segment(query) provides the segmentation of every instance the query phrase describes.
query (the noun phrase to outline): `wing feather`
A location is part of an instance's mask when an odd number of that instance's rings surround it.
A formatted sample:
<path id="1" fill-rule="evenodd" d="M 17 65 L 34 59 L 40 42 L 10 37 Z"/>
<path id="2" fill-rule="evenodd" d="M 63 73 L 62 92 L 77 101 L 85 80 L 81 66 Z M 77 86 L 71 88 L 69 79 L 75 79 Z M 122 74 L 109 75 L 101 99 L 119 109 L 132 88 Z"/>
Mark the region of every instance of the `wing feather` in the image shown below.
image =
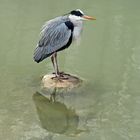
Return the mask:
<path id="1" fill-rule="evenodd" d="M 60 17 L 58 18 L 54 18 L 56 19 L 51 20 L 44 25 L 43 27 L 40 35 L 40 39 L 36 49 L 35 48 L 34 56 L 34 60 L 37 62 L 39 62 L 51 55 L 54 51 L 55 52 L 60 49 L 67 44 L 71 35 L 71 31 L 65 24 L 65 20 L 60 18 Z"/>

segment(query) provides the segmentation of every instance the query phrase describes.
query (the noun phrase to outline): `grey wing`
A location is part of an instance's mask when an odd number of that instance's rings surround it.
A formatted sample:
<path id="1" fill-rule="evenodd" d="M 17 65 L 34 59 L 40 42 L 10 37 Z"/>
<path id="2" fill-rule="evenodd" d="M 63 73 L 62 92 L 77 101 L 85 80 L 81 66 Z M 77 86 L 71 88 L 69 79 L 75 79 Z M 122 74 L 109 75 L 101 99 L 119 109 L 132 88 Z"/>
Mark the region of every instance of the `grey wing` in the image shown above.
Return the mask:
<path id="1" fill-rule="evenodd" d="M 46 28 L 43 29 L 41 33 L 41 37 L 37 47 L 34 53 L 34 59 L 36 62 L 40 62 L 41 61 L 52 54 L 54 52 L 60 49 L 67 44 L 70 38 L 71 34 L 71 30 L 66 26 L 64 22 L 63 23 L 59 23 L 59 25 L 54 23 L 54 26 L 53 24 L 47 25 Z"/>

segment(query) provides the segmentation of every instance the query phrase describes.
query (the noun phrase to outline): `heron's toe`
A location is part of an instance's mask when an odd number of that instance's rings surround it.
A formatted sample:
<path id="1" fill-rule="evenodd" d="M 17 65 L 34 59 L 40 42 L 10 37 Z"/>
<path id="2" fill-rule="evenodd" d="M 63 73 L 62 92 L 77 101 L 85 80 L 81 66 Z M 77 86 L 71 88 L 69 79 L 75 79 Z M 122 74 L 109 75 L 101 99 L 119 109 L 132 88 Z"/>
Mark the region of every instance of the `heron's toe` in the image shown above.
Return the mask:
<path id="1" fill-rule="evenodd" d="M 51 79 L 56 81 L 63 82 L 60 76 L 53 76 L 55 77 L 51 77 Z"/>

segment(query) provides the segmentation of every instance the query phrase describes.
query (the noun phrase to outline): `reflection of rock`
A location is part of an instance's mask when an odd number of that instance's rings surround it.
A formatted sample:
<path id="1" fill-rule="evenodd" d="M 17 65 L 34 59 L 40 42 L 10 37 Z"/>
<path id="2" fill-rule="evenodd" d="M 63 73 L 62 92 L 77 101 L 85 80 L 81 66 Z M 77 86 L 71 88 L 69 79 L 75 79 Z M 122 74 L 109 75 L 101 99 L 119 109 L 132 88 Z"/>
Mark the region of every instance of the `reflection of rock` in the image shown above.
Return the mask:
<path id="1" fill-rule="evenodd" d="M 43 128 L 48 130 L 49 131 L 56 133 L 62 134 L 66 134 L 71 135 L 80 133 L 82 131 L 77 129 L 79 121 L 79 117 L 77 115 L 74 110 L 70 109 L 69 109 L 62 103 L 55 101 L 57 102 L 52 102 L 46 97 L 45 97 L 38 93 L 36 93 L 33 95 L 33 99 L 35 103 L 37 110 L 39 118 L 41 122 Z"/>
<path id="2" fill-rule="evenodd" d="M 48 74 L 44 76 L 42 80 L 43 89 L 44 88 L 48 88 L 46 89 L 55 88 L 68 88 L 73 89 L 71 88 L 77 87 L 81 84 L 82 80 L 75 76 L 67 74 L 63 74 L 64 78 L 64 79 L 57 80 L 59 79 L 55 78 L 54 79 L 55 75 L 53 74 Z"/>

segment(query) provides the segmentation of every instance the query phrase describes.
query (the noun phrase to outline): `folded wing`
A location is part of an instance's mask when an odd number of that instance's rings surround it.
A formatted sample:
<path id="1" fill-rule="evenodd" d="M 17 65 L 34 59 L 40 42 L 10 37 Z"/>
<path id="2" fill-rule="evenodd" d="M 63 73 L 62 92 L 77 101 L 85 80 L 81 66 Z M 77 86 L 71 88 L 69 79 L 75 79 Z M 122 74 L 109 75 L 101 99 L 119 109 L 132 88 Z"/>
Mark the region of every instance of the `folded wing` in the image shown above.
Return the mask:
<path id="1" fill-rule="evenodd" d="M 39 63 L 41 61 L 48 57 L 55 52 L 57 52 L 57 50 L 61 50 L 61 48 L 67 44 L 71 36 L 72 32 L 66 25 L 64 20 L 57 18 L 55 19 L 50 21 L 44 25 L 41 32 L 41 36 L 38 45 L 37 43 L 37 47 L 34 52 L 34 60 Z"/>

